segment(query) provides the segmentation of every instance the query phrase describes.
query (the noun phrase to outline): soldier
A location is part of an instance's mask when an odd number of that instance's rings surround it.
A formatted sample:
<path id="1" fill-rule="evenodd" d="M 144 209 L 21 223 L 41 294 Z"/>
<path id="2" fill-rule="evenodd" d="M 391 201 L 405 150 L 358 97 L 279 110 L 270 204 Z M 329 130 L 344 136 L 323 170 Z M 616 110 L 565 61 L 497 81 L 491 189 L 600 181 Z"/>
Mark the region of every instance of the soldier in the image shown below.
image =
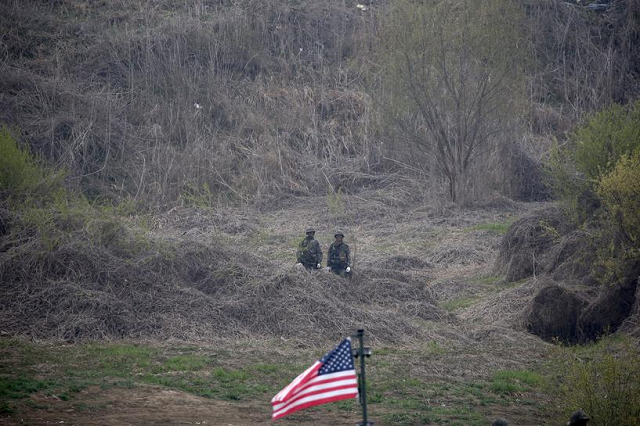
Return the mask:
<path id="1" fill-rule="evenodd" d="M 590 419 L 585 412 L 584 412 L 580 410 L 576 410 L 571 416 L 568 422 L 567 421 L 567 426 L 587 426 L 587 424 Z"/>
<path id="2" fill-rule="evenodd" d="M 343 242 L 344 234 L 340 231 L 338 231 L 334 234 L 335 240 L 330 246 L 328 250 L 327 261 L 327 267 L 334 273 L 343 277 L 351 275 L 351 264 L 350 249 L 348 245 Z"/>
<path id="3" fill-rule="evenodd" d="M 509 424 L 507 420 L 503 418 L 497 418 L 493 421 L 492 426 L 509 426 Z"/>
<path id="4" fill-rule="evenodd" d="M 315 269 L 320 269 L 323 255 L 319 242 L 314 237 L 316 231 L 312 228 L 307 228 L 305 232 L 306 236 L 299 244 L 297 252 L 297 261 L 308 270 Z"/>

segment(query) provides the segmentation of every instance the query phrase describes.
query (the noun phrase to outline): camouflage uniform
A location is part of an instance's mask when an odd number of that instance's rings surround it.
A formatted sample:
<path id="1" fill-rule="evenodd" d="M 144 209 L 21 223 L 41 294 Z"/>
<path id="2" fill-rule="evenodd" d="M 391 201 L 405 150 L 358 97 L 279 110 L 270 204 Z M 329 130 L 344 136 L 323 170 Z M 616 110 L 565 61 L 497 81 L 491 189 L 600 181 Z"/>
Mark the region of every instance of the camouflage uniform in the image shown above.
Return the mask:
<path id="1" fill-rule="evenodd" d="M 339 243 L 335 242 L 330 245 L 328 250 L 327 261 L 327 266 L 331 268 L 331 271 L 342 276 L 347 275 L 346 268 L 351 266 L 350 247 L 345 243 Z"/>
<path id="2" fill-rule="evenodd" d="M 323 255 L 319 242 L 315 240 L 313 235 L 308 232 L 306 238 L 300 242 L 297 252 L 297 261 L 303 265 L 307 269 L 314 269 L 318 267 L 317 265 L 321 264 Z"/>

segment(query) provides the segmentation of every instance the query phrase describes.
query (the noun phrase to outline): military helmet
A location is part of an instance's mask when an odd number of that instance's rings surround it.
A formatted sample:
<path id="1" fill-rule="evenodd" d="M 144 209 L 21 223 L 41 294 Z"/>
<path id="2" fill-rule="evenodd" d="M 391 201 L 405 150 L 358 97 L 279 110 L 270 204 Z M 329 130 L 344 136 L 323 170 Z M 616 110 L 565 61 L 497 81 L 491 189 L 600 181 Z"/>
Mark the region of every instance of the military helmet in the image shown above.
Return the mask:
<path id="1" fill-rule="evenodd" d="M 335 237 L 341 236 L 344 237 L 344 236 L 343 232 L 338 230 L 338 232 L 337 230 L 334 234 L 334 238 Z"/>
<path id="2" fill-rule="evenodd" d="M 503 418 L 497 418 L 493 421 L 492 426 L 509 426 L 509 424 L 507 420 Z"/>
<path id="3" fill-rule="evenodd" d="M 315 233 L 316 232 L 314 228 L 310 227 L 308 227 L 305 231 L 306 234 L 313 233 Z"/>
<path id="4" fill-rule="evenodd" d="M 580 421 L 584 420 L 588 420 L 590 419 L 586 413 L 580 410 L 576 410 L 570 417 L 569 421 L 566 425 L 573 425 Z"/>

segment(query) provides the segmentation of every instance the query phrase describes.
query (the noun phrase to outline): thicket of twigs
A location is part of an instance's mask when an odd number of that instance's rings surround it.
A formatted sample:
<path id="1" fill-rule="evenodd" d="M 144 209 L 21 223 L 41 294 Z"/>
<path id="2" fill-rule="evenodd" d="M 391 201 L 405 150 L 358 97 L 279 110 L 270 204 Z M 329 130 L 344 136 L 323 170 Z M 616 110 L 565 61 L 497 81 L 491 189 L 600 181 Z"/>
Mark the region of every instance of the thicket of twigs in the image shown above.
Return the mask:
<path id="1" fill-rule="evenodd" d="M 177 202 L 182 197 L 199 197 L 210 203 L 247 202 L 272 194 L 306 194 L 371 183 L 381 159 L 378 147 L 371 142 L 371 102 L 362 89 L 363 76 L 358 63 L 359 51 L 367 49 L 367 35 L 372 21 L 353 7 L 346 8 L 339 2 L 303 2 L 297 6 L 282 2 L 245 1 L 234 3 L 207 1 L 179 3 L 169 1 L 88 3 L 68 1 L 52 2 L 46 8 L 36 1 L 2 2 L 2 26 L 7 29 L 2 41 L 4 56 L 1 71 L 2 121 L 20 127 L 30 146 L 53 162 L 63 165 L 72 173 L 71 182 L 96 197 L 132 198 L 158 207 Z"/>
<path id="2" fill-rule="evenodd" d="M 34 151 L 70 171 L 69 183 L 94 198 L 134 199 L 144 206 L 162 209 L 193 197 L 210 204 L 244 202 L 374 186 L 397 171 L 415 178 L 427 176 L 417 152 L 407 151 L 390 139 L 376 113 L 376 94 L 380 89 L 373 55 L 379 21 L 384 15 L 387 2 L 368 4 L 365 11 L 350 1 L 315 2 L 198 0 L 190 3 L 164 0 L 98 2 L 11 0 L 0 3 L 0 121 L 13 126 Z M 533 54 L 528 67 L 531 136 L 515 136 L 511 148 L 497 154 L 503 171 L 493 176 L 479 176 L 477 199 L 484 198 L 483 186 L 523 199 L 540 199 L 548 196 L 538 167 L 549 146 L 547 135 L 561 137 L 585 111 L 595 110 L 612 101 L 624 102 L 638 95 L 638 4 L 632 0 L 616 0 L 603 12 L 590 12 L 581 5 L 557 0 L 525 2 L 526 26 Z M 436 176 L 430 176 L 429 189 L 434 197 L 443 191 Z"/>

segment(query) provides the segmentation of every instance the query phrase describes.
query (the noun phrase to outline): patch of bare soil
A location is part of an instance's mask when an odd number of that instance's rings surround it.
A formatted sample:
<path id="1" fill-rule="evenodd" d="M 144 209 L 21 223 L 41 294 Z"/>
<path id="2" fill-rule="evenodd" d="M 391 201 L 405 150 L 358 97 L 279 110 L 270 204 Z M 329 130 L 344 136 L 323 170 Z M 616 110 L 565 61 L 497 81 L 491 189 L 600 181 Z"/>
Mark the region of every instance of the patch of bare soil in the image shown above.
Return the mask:
<path id="1" fill-rule="evenodd" d="M 270 407 L 264 400 L 253 403 L 233 403 L 199 397 L 186 393 L 159 387 L 147 386 L 138 386 L 130 389 L 120 388 L 105 390 L 98 388 L 88 389 L 79 394 L 72 403 L 41 395 L 33 398 L 36 404 L 47 408 L 33 409 L 16 416 L 0 418 L 0 425 L 53 425 L 76 426 L 101 425 L 101 426 L 184 425 L 225 426 L 270 425 Z M 325 425 L 348 424 L 350 419 L 343 414 L 337 413 L 323 413 L 312 415 L 297 415 L 295 423 L 299 425 Z M 356 419 L 351 419 L 354 424 Z"/>

